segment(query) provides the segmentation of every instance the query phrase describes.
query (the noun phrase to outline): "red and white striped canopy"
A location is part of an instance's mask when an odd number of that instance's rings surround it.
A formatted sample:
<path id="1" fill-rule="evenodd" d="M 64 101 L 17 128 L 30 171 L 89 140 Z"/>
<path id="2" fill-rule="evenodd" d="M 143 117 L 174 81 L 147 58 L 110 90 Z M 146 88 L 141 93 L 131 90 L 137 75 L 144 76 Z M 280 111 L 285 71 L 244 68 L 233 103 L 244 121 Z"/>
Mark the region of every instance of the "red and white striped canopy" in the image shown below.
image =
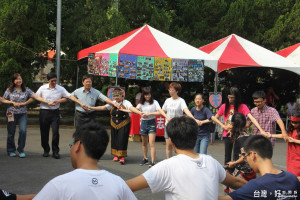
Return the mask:
<path id="1" fill-rule="evenodd" d="M 278 54 L 282 56 L 287 58 L 288 59 L 292 60 L 295 64 L 300 65 L 300 43 L 296 44 L 281 50 L 276 52 Z"/>
<path id="2" fill-rule="evenodd" d="M 220 72 L 227 69 L 239 67 L 269 67 L 283 69 L 291 71 L 295 73 L 300 74 L 300 67 L 295 64 L 289 60 L 269 50 L 262 47 L 239 36 L 235 34 L 233 34 L 214 42 L 199 48 L 201 50 L 211 55 L 218 60 L 218 72 Z"/>
<path id="3" fill-rule="evenodd" d="M 148 25 L 144 26 L 122 35 L 112 39 L 93 46 L 82 50 L 78 52 L 77 56 L 77 60 L 87 57 L 89 53 L 113 53 L 134 55 L 141 56 L 158 57 L 182 59 L 195 59 L 204 60 L 204 65 L 209 67 L 216 71 L 217 67 L 217 60 L 211 56 L 196 48 L 183 42 L 164 33 L 155 29 Z"/>

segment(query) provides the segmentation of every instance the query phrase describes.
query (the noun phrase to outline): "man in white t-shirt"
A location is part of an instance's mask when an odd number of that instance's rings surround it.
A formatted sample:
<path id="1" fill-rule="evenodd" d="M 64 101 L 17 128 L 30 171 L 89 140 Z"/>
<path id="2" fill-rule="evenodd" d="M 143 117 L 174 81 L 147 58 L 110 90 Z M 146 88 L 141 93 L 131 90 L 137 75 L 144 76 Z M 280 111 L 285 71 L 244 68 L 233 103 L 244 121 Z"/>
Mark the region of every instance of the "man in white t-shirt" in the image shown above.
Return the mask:
<path id="1" fill-rule="evenodd" d="M 127 181 L 126 182 L 133 192 L 135 191 L 149 187 L 153 193 L 164 191 L 165 195 L 165 199 L 176 199 L 180 200 L 185 199 L 191 200 L 196 199 L 218 199 L 219 182 L 236 189 L 244 185 L 246 181 L 240 178 L 234 177 L 227 173 L 219 162 L 210 156 L 202 154 L 198 154 L 193 151 L 197 138 L 198 125 L 191 117 L 175 117 L 168 123 L 167 130 L 173 148 L 177 155 L 171 158 L 165 160 L 157 164 L 141 175 Z"/>
<path id="2" fill-rule="evenodd" d="M 91 122 L 84 125 L 81 129 L 77 129 L 73 135 L 73 141 L 69 143 L 70 147 L 70 152 L 72 165 L 75 170 L 57 177 L 48 182 L 39 193 L 35 196 L 34 200 L 64 200 L 68 199 L 77 200 L 98 200 L 102 199 L 117 200 L 125 199 L 126 200 L 136 200 L 135 196 L 123 180 L 119 177 L 105 170 L 100 170 L 97 165 L 98 162 L 106 150 L 109 141 L 109 137 L 105 129 L 101 127 L 95 122 Z"/>

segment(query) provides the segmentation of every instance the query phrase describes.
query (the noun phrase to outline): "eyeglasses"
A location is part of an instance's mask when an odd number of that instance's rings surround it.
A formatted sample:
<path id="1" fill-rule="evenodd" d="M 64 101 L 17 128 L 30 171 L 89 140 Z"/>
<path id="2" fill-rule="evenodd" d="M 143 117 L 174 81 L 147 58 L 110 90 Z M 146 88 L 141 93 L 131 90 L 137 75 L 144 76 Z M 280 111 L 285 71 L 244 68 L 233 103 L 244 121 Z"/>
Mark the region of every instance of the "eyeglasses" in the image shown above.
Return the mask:
<path id="1" fill-rule="evenodd" d="M 73 144 L 74 144 L 78 141 L 80 140 L 74 140 L 70 142 L 68 143 L 70 144 L 68 144 L 70 148 L 71 148 Z"/>
<path id="2" fill-rule="evenodd" d="M 254 101 L 254 104 L 262 104 L 264 102 L 262 101 Z"/>
<path id="3" fill-rule="evenodd" d="M 50 80 L 50 82 L 53 82 L 51 83 L 56 82 L 57 82 L 57 79 L 53 79 L 55 80 Z"/>
<path id="4" fill-rule="evenodd" d="M 247 162 L 247 159 L 246 158 L 251 155 L 251 153 L 255 154 L 257 153 L 250 151 L 252 152 L 246 153 L 243 154 L 244 158 L 243 157 L 244 162 Z"/>

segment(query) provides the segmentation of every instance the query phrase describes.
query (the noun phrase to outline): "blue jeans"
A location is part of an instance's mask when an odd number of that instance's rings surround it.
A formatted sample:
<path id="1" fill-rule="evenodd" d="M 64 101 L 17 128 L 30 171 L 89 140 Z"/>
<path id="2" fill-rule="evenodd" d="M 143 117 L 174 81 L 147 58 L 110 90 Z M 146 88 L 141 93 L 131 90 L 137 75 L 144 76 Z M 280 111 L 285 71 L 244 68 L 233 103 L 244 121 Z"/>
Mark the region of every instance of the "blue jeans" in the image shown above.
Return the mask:
<path id="1" fill-rule="evenodd" d="M 8 122 L 7 125 L 8 136 L 7 137 L 7 153 L 11 153 L 16 151 L 15 140 L 14 138 L 17 124 L 19 125 L 19 131 L 18 146 L 17 150 L 19 153 L 23 153 L 24 151 L 25 144 L 26 140 L 27 119 L 27 113 L 22 113 L 24 114 L 14 114 L 14 121 L 12 122 Z"/>
<path id="2" fill-rule="evenodd" d="M 208 135 L 206 136 L 198 136 L 195 147 L 194 146 L 194 151 L 197 153 L 203 154 L 207 154 L 207 150 L 209 141 L 209 137 Z"/>
<path id="3" fill-rule="evenodd" d="M 155 119 L 151 119 L 153 120 L 142 120 L 141 122 L 140 133 L 141 135 L 156 134 L 156 123 Z"/>

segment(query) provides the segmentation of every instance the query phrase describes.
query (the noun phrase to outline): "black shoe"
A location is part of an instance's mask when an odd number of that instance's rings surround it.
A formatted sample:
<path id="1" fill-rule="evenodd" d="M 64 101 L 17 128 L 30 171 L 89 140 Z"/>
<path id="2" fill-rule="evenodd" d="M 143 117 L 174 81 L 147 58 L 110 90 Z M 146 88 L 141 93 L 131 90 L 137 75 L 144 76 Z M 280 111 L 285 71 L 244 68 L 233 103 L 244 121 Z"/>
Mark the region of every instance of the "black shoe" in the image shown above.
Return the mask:
<path id="1" fill-rule="evenodd" d="M 148 159 L 143 158 L 142 163 L 141 161 L 140 166 L 146 165 L 150 164 L 149 163 Z"/>
<path id="2" fill-rule="evenodd" d="M 60 159 L 60 154 L 58 153 L 53 153 L 53 157 L 56 159 Z"/>
<path id="3" fill-rule="evenodd" d="M 155 165 L 155 162 L 150 162 L 149 164 L 149 168 L 150 168 Z"/>
<path id="4" fill-rule="evenodd" d="M 48 152 L 44 152 L 43 155 L 43 157 L 49 157 L 49 153 Z"/>

